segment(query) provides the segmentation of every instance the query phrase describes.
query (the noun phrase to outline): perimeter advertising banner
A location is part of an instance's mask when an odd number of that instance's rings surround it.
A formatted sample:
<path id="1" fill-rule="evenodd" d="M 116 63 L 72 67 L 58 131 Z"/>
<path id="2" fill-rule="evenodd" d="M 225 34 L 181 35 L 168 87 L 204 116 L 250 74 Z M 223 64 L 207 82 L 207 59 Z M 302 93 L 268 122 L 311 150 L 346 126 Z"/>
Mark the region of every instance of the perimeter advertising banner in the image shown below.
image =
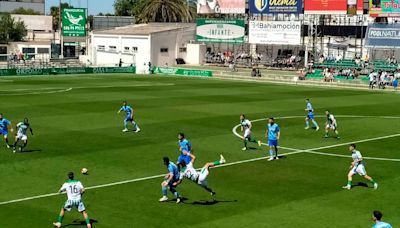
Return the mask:
<path id="1" fill-rule="evenodd" d="M 249 0 L 249 7 L 250 13 L 259 14 L 275 14 L 279 13 L 286 14 L 298 14 L 302 13 L 302 10 L 303 0 Z"/>
<path id="2" fill-rule="evenodd" d="M 304 14 L 328 14 L 327 12 L 329 11 L 329 14 L 345 14 L 347 13 L 347 0 L 304 0 Z"/>
<path id="3" fill-rule="evenodd" d="M 200 14 L 212 14 L 216 13 L 227 14 L 244 14 L 245 10 L 246 0 L 197 0 L 197 13 Z"/>
<path id="4" fill-rule="evenodd" d="M 400 0 L 370 0 L 369 3 L 369 9 L 370 16 L 375 17 L 400 17 Z"/>
<path id="5" fill-rule="evenodd" d="M 86 36 L 86 9 L 82 8 L 74 8 L 70 9 L 64 8 L 62 12 L 62 32 L 63 36 L 83 37 Z"/>
<path id="6" fill-rule="evenodd" d="M 264 44 L 287 45 L 300 45 L 301 41 L 301 21 L 250 21 L 249 28 L 249 43 L 256 44 Z"/>
<path id="7" fill-rule="evenodd" d="M 370 24 L 368 27 L 366 37 L 366 41 L 365 45 L 368 47 L 389 48 L 391 49 L 394 48 L 400 48 L 400 24 Z"/>
<path id="8" fill-rule="evenodd" d="M 216 43 L 228 43 L 239 44 L 244 43 L 245 28 L 245 24 L 244 20 L 226 19 L 228 20 L 208 19 L 197 19 L 196 38 L 197 42 Z"/>

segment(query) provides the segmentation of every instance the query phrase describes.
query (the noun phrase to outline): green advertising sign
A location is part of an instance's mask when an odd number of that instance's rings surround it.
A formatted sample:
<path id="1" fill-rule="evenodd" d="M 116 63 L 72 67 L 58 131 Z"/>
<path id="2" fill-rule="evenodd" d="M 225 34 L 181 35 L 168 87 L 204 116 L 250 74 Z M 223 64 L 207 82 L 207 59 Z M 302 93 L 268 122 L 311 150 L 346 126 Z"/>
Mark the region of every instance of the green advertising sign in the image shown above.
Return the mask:
<path id="1" fill-rule="evenodd" d="M 227 20 L 209 19 L 197 19 L 196 38 L 197 42 L 216 43 L 227 43 L 240 44 L 244 43 L 245 29 L 245 24 L 244 20 L 226 19 Z"/>
<path id="2" fill-rule="evenodd" d="M 82 8 L 73 8 L 69 9 L 65 8 L 62 12 L 62 32 L 63 36 L 82 37 L 86 36 L 86 9 Z"/>
<path id="3" fill-rule="evenodd" d="M 0 69 L 0 76 L 18 76 L 41 75 L 56 75 L 61 74 L 59 75 L 68 74 L 95 74 L 118 73 L 136 73 L 136 67 L 69 67 L 67 68 L 30 68 L 8 69 Z"/>
<path id="4" fill-rule="evenodd" d="M 199 70 L 185 69 L 166 67 L 155 67 L 154 70 L 154 74 L 176 75 L 191 76 L 210 77 L 212 77 L 212 71 L 204 70 Z"/>

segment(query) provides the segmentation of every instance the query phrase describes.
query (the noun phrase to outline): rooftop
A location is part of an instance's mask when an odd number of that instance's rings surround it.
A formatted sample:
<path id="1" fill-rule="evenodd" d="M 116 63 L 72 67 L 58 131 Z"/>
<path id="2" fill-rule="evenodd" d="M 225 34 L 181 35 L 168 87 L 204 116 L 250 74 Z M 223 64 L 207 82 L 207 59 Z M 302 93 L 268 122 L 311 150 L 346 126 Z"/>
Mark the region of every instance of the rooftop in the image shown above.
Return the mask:
<path id="1" fill-rule="evenodd" d="M 195 24 L 193 23 L 150 23 L 148 24 L 144 24 L 130 25 L 122 27 L 119 27 L 107 30 L 96 30 L 92 32 L 95 34 L 119 35 L 149 35 L 155 33 L 170 31 L 188 28 L 195 28 Z"/>

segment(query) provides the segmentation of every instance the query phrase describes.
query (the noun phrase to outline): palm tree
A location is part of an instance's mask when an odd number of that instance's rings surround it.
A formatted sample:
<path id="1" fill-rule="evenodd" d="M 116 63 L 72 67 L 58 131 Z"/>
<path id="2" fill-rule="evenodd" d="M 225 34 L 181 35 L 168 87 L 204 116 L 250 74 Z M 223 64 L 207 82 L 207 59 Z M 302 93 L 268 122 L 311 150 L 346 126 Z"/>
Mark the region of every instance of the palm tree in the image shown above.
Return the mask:
<path id="1" fill-rule="evenodd" d="M 141 0 L 138 4 L 135 10 L 136 20 L 137 23 L 160 22 L 192 22 L 196 15 L 196 6 L 192 3 L 190 3 L 186 0 Z"/>

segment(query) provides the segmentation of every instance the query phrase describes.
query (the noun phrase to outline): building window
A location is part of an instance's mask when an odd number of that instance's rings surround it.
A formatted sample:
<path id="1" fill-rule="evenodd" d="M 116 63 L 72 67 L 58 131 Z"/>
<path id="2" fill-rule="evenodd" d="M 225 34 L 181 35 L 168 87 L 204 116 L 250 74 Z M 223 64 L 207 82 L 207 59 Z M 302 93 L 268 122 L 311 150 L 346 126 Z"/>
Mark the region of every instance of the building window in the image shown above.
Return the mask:
<path id="1" fill-rule="evenodd" d="M 105 46 L 103 45 L 98 45 L 98 48 L 97 46 L 98 51 L 104 51 L 105 50 Z"/>
<path id="2" fill-rule="evenodd" d="M 160 51 L 162 53 L 168 53 L 168 48 L 161 48 Z"/>
<path id="3" fill-rule="evenodd" d="M 139 52 L 138 51 L 138 47 L 132 47 L 132 51 L 135 53 Z"/>
<path id="4" fill-rule="evenodd" d="M 112 52 L 116 52 L 117 50 L 116 46 L 109 46 L 109 51 Z"/>
<path id="5" fill-rule="evenodd" d="M 130 49 L 129 47 L 124 47 L 124 52 L 127 53 L 131 50 Z"/>
<path id="6" fill-rule="evenodd" d="M 181 47 L 180 49 L 179 47 L 179 52 L 183 53 L 184 51 L 186 53 L 187 52 L 187 48 L 185 47 Z"/>
<path id="7" fill-rule="evenodd" d="M 40 54 L 49 54 L 49 48 L 37 48 L 37 53 Z"/>

